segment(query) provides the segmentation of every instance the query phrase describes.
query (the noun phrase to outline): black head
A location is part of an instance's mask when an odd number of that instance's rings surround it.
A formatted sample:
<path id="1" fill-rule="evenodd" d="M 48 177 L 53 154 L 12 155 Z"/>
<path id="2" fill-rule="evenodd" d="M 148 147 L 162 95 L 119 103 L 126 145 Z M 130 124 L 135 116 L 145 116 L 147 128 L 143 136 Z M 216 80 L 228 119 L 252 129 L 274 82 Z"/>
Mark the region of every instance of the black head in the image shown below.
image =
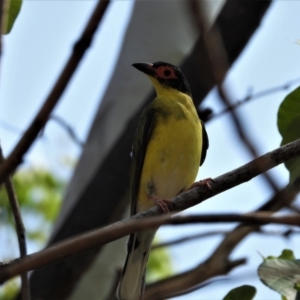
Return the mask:
<path id="1" fill-rule="evenodd" d="M 153 77 L 159 81 L 161 85 L 175 89 L 179 90 L 181 92 L 186 94 L 191 95 L 190 87 L 187 80 L 179 68 L 171 64 L 164 62 L 160 62 L 150 63 L 136 63 L 131 66 L 135 66 L 134 67 L 148 75 Z"/>

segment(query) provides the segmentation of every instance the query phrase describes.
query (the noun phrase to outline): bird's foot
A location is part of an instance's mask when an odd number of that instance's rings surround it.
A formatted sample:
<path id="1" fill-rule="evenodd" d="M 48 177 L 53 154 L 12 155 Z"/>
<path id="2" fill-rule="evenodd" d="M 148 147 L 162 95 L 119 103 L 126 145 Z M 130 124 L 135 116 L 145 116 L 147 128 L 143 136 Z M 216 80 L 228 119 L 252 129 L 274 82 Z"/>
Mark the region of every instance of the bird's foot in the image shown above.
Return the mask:
<path id="1" fill-rule="evenodd" d="M 155 196 L 153 196 L 151 197 L 155 204 L 156 205 L 164 212 L 162 213 L 170 213 L 169 207 L 174 204 L 172 202 L 172 201 L 168 199 L 162 198 L 164 199 L 159 198 Z"/>
<path id="2" fill-rule="evenodd" d="M 215 181 L 211 178 L 205 178 L 207 179 L 200 180 L 192 184 L 187 190 L 190 190 L 196 187 L 202 186 L 204 185 L 210 190 L 214 182 Z"/>

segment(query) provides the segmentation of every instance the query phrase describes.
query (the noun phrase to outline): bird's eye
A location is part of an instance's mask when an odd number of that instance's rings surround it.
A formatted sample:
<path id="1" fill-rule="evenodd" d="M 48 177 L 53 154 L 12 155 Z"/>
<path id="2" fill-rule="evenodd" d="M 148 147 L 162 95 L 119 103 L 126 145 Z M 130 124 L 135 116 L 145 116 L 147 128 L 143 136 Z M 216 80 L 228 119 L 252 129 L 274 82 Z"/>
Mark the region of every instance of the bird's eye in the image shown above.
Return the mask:
<path id="1" fill-rule="evenodd" d="M 164 74 L 167 78 L 171 73 L 171 71 L 169 70 L 166 70 L 165 69 Z"/>
<path id="2" fill-rule="evenodd" d="M 156 69 L 156 74 L 157 78 L 170 80 L 171 79 L 177 79 L 177 77 L 174 71 L 171 67 L 167 66 L 161 66 Z"/>

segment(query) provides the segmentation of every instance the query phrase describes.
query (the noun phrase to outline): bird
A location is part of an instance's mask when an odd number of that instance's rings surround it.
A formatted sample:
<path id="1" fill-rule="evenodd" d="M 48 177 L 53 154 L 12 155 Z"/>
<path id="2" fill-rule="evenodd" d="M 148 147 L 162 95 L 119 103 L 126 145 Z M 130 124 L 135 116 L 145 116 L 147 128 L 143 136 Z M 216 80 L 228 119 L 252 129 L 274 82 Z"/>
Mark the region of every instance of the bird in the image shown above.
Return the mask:
<path id="1" fill-rule="evenodd" d="M 156 205 L 165 213 L 169 212 L 170 199 L 199 184 L 210 185 L 206 180 L 194 183 L 200 166 L 204 163 L 209 144 L 208 137 L 204 124 L 200 119 L 192 99 L 191 91 L 188 81 L 179 68 L 169 63 L 159 61 L 152 63 L 133 63 L 133 67 L 147 75 L 155 88 L 157 96 L 143 111 L 139 120 L 133 143 L 132 152 L 131 185 L 131 216 Z M 117 292 L 118 300 L 141 300 L 144 292 L 146 267 L 153 239 L 158 229 L 150 230 L 131 234 L 127 243 L 127 255 Z"/>

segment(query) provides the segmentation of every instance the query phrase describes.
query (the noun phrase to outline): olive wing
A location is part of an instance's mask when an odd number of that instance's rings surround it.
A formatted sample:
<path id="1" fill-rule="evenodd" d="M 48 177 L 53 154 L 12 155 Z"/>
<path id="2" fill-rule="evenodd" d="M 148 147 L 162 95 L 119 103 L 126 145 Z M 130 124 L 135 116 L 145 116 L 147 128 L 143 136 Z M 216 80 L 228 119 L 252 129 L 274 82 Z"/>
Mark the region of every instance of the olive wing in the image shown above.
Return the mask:
<path id="1" fill-rule="evenodd" d="M 205 159 L 206 158 L 207 150 L 209 147 L 209 141 L 207 133 L 205 127 L 204 123 L 200 120 L 202 127 L 202 151 L 200 161 L 200 166 L 204 163 Z"/>
<path id="2" fill-rule="evenodd" d="M 131 215 L 136 214 L 136 209 L 137 199 L 139 188 L 141 175 L 148 144 L 154 129 L 155 123 L 155 118 L 156 112 L 155 107 L 154 109 L 151 104 L 146 108 L 144 110 L 140 118 L 133 143 L 132 156 L 131 184 Z"/>

